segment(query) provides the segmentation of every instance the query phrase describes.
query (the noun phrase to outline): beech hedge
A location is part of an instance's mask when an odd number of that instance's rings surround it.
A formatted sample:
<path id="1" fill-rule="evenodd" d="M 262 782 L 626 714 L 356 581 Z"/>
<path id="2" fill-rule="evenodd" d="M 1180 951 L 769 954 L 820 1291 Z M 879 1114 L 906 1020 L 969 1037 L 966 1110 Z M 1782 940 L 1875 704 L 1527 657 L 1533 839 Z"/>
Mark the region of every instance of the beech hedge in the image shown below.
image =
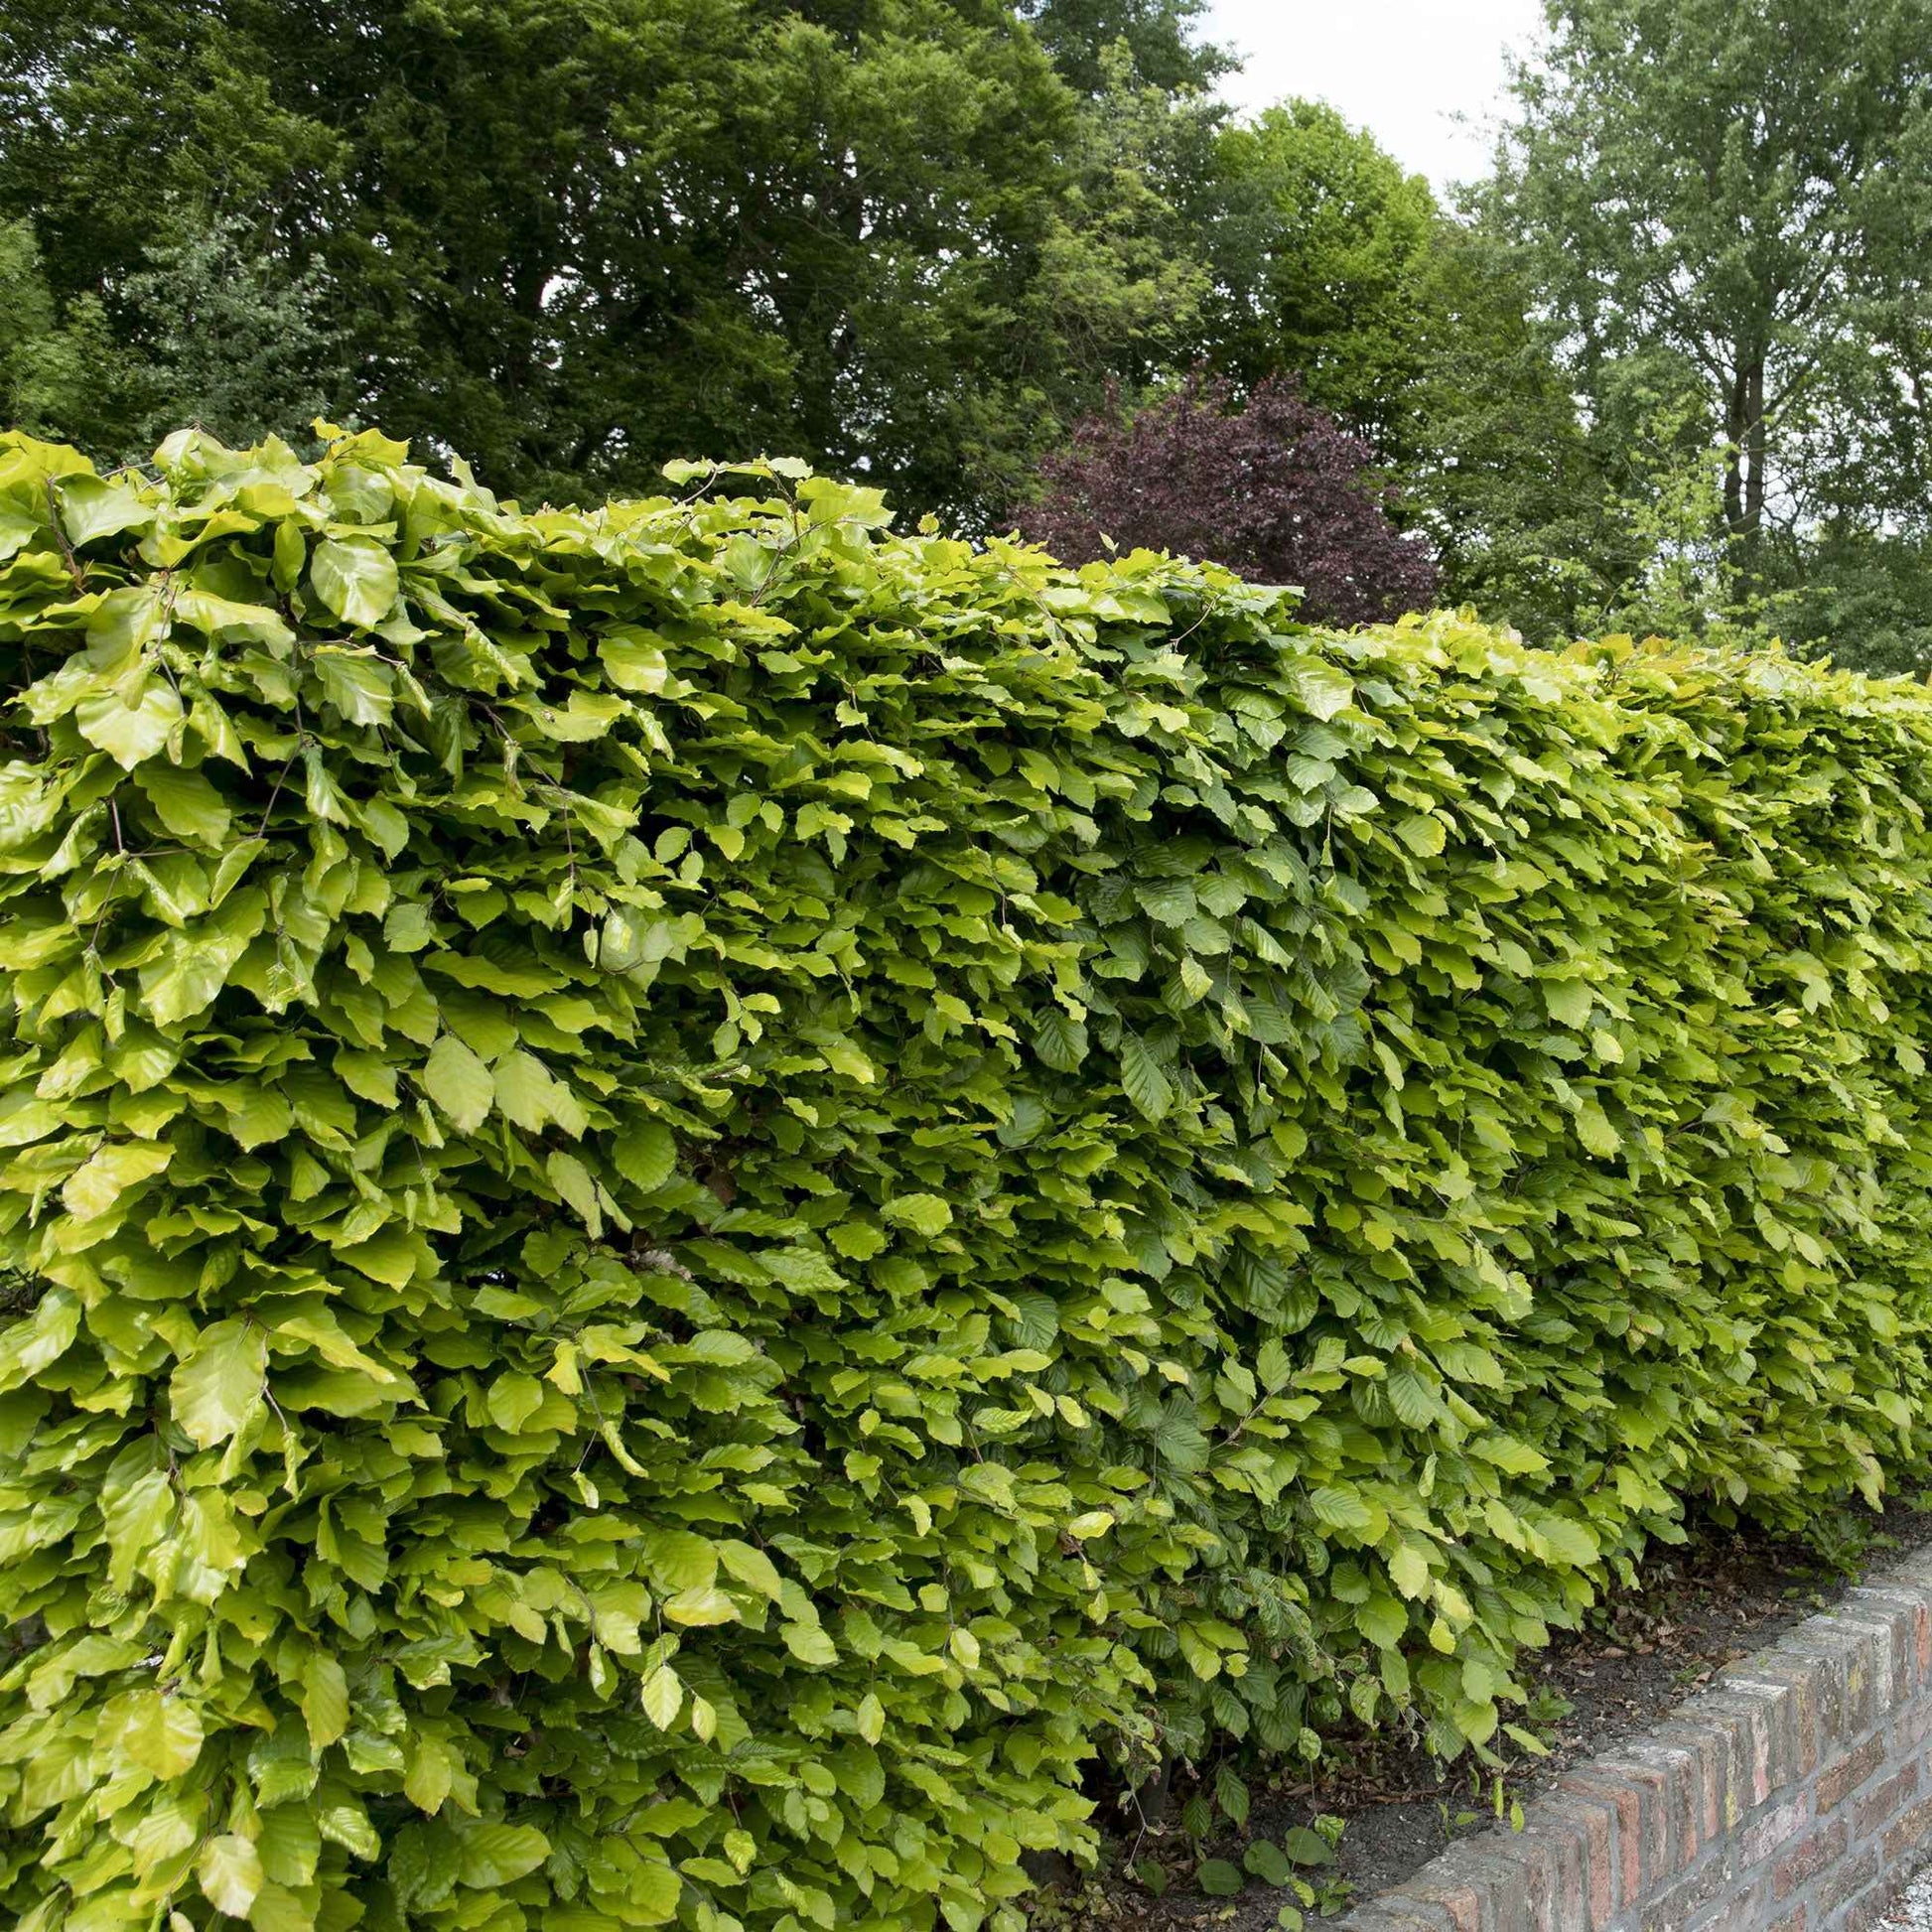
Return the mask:
<path id="1" fill-rule="evenodd" d="M 1700 1505 L 1792 1526 L 1924 1463 L 1931 1149 L 1923 1093 L 1932 902 L 1932 699 L 1813 666 L 1610 641 L 1552 657 L 1452 614 L 1342 635 L 1298 626 L 1291 597 L 1148 553 L 1071 572 L 1020 544 L 895 532 L 877 495 L 779 463 L 672 475 L 681 497 L 526 512 L 371 434 L 336 435 L 321 463 L 178 434 L 147 471 L 98 476 L 70 450 L 0 437 L 0 1908 L 25 1932 L 184 1928 L 911 1928 L 1021 1925 L 1029 1851 L 1090 1852 L 1117 1775 L 1183 1758 L 1241 1809 L 1241 1766 L 1314 1755 L 1337 1725 L 1424 1725 L 1439 1750 L 1493 1750 L 1533 1647 Z"/>

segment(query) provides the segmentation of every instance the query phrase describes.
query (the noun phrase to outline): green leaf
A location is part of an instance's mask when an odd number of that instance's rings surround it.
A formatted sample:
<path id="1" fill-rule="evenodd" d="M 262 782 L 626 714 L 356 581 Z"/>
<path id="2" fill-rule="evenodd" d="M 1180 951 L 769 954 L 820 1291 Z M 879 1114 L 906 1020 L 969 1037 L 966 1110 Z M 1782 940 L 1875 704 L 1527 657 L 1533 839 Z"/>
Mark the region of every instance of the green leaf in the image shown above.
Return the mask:
<path id="1" fill-rule="evenodd" d="M 311 1743 L 320 1749 L 340 1740 L 346 1730 L 348 1714 L 347 1679 L 339 1661 L 321 1652 L 312 1652 L 303 1663 L 297 1700 L 303 1713 Z"/>
<path id="2" fill-rule="evenodd" d="M 174 837 L 217 849 L 227 840 L 231 816 L 225 801 L 200 769 L 191 770 L 156 759 L 138 766 L 134 779 L 153 805 L 165 829 Z"/>
<path id="3" fill-rule="evenodd" d="M 1435 857 L 1444 851 L 1447 841 L 1446 827 L 1433 813 L 1415 813 L 1398 822 L 1394 828 L 1396 835 L 1409 850 L 1421 857 Z"/>
<path id="4" fill-rule="evenodd" d="M 1399 1648 L 1409 1631 L 1409 1613 L 1401 1602 L 1389 1595 L 1376 1593 L 1355 1609 L 1354 1620 L 1356 1629 L 1371 1642 L 1383 1648 L 1392 1649 Z"/>
<path id="5" fill-rule="evenodd" d="M 1311 657 L 1295 664 L 1292 674 L 1295 691 L 1305 709 L 1317 719 L 1327 721 L 1352 704 L 1355 688 L 1352 680 L 1337 666 Z"/>
<path id="6" fill-rule="evenodd" d="M 1389 1560 L 1388 1566 L 1391 1579 L 1405 1597 L 1416 1600 L 1428 1592 L 1431 1575 L 1430 1565 L 1424 1553 L 1413 1544 L 1403 1543 Z"/>
<path id="7" fill-rule="evenodd" d="M 1469 1446 L 1470 1452 L 1513 1474 L 1540 1474 L 1550 1467 L 1548 1459 L 1538 1451 L 1507 1433 L 1493 1431 L 1474 1439 Z"/>
<path id="8" fill-rule="evenodd" d="M 1534 1516 L 1532 1527 L 1556 1562 L 1581 1569 L 1595 1565 L 1601 1553 L 1595 1538 L 1585 1525 L 1547 1511 Z"/>
<path id="9" fill-rule="evenodd" d="M 223 1319 L 200 1334 L 193 1353 L 176 1368 L 170 1384 L 172 1412 L 177 1423 L 197 1446 L 207 1449 L 235 1435 L 262 1402 L 267 1356 L 266 1337 L 261 1327 L 239 1319 Z"/>
<path id="10" fill-rule="evenodd" d="M 488 1414 L 498 1428 L 510 1434 L 518 1433 L 524 1423 L 542 1407 L 545 1400 L 543 1386 L 534 1376 L 520 1372 L 510 1372 L 496 1377 L 490 1386 L 486 1402 Z"/>
<path id="11" fill-rule="evenodd" d="M 1310 1506 L 1319 1521 L 1333 1529 L 1365 1532 L 1373 1528 L 1374 1518 L 1358 1492 L 1351 1488 L 1337 1485 L 1325 1485 L 1314 1488 L 1309 1495 Z"/>
<path id="12" fill-rule="evenodd" d="M 118 690 L 99 692 L 82 698 L 74 709 L 75 723 L 83 738 L 107 753 L 127 771 L 160 755 L 186 714 L 172 686 L 156 678 L 139 684 L 130 699 Z"/>
<path id="13" fill-rule="evenodd" d="M 906 1227 L 928 1238 L 936 1238 L 952 1223 L 951 1209 L 943 1199 L 928 1193 L 911 1193 L 897 1196 L 885 1202 L 879 1210 L 882 1219 L 896 1225 Z"/>
<path id="14" fill-rule="evenodd" d="M 716 1547 L 702 1538 L 684 1530 L 647 1531 L 638 1542 L 638 1551 L 654 1587 L 665 1593 L 694 1589 L 708 1589 L 716 1581 L 719 1559 Z"/>
<path id="15" fill-rule="evenodd" d="M 636 1922 L 647 1926 L 668 1923 L 676 1916 L 682 1882 L 676 1871 L 663 1863 L 646 1859 L 639 1861 L 626 1876 L 624 1906 Z"/>
<path id="16" fill-rule="evenodd" d="M 322 1844 L 319 1824 L 313 1812 L 305 1805 L 272 1804 L 260 1814 L 260 1837 L 255 1841 L 267 1878 L 287 1886 L 307 1886 L 314 1881 Z"/>
<path id="17" fill-rule="evenodd" d="M 669 1180 L 676 1170 L 676 1144 L 670 1129 L 661 1122 L 642 1119 L 620 1131 L 612 1142 L 612 1157 L 620 1173 L 642 1192 L 652 1192 Z"/>
<path id="18" fill-rule="evenodd" d="M 531 1133 L 539 1133 L 557 1118 L 555 1082 L 540 1060 L 519 1048 L 498 1061 L 493 1070 L 494 1101 L 509 1121 Z"/>
<path id="19" fill-rule="evenodd" d="M 1581 1030 L 1587 1026 L 1595 1003 L 1594 989 L 1588 980 L 1582 978 L 1547 979 L 1542 982 L 1542 991 L 1547 1009 L 1552 1019 L 1575 1030 Z"/>
<path id="20" fill-rule="evenodd" d="M 458 1829 L 458 1882 L 473 1888 L 491 1889 L 507 1885 L 539 1867 L 550 1855 L 550 1843 L 538 1828 L 467 1820 Z"/>
<path id="21" fill-rule="evenodd" d="M 1087 1029 L 1056 1006 L 1047 1009 L 1040 1019 L 1034 1036 L 1035 1050 L 1047 1065 L 1066 1072 L 1077 1070 L 1089 1050 Z"/>
<path id="22" fill-rule="evenodd" d="M 599 640 L 598 655 L 616 686 L 627 692 L 655 695 L 664 689 L 668 675 L 667 660 L 660 641 L 649 641 L 639 633 L 614 634 Z"/>
<path id="23" fill-rule="evenodd" d="M 1336 1863 L 1336 1854 L 1332 1845 L 1318 1833 L 1307 1827 L 1296 1827 L 1286 1833 L 1283 1840 L 1285 1855 L 1298 1865 L 1306 1867 L 1324 1867 Z"/>
<path id="24" fill-rule="evenodd" d="M 69 1177 L 62 1189 L 62 1200 L 69 1213 L 82 1221 L 98 1219 L 116 1207 L 124 1193 L 165 1172 L 174 1158 L 175 1148 L 169 1143 L 125 1142 L 104 1144 Z"/>
<path id="25" fill-rule="evenodd" d="M 163 1781 L 175 1779 L 191 1769 L 200 1756 L 205 1734 L 203 1723 L 195 1708 L 177 1696 L 164 1697 L 158 1690 L 144 1689 L 125 1694 L 108 1708 L 118 1713 L 112 1736 L 101 1740 L 118 1749 L 139 1766 Z"/>
<path id="26" fill-rule="evenodd" d="M 1601 1159 L 1611 1159 L 1621 1151 L 1622 1140 L 1608 1120 L 1600 1104 L 1593 1100 L 1584 1100 L 1576 1112 L 1576 1126 L 1579 1139 L 1588 1153 Z"/>
<path id="27" fill-rule="evenodd" d="M 713 1585 L 693 1587 L 678 1591 L 663 1600 L 662 1611 L 667 1620 L 678 1625 L 706 1627 L 739 1621 L 739 1610 L 730 1595 Z"/>
<path id="28" fill-rule="evenodd" d="M 296 1891 L 272 1880 L 264 1882 L 249 1911 L 248 1922 L 253 1932 L 315 1932 L 316 1916 Z"/>
<path id="29" fill-rule="evenodd" d="M 487 1065 L 466 1043 L 447 1032 L 438 1037 L 423 1068 L 422 1086 L 459 1134 L 474 1134 L 486 1119 L 495 1101 L 496 1083 Z"/>
<path id="30" fill-rule="evenodd" d="M 365 650 L 358 652 L 336 646 L 319 646 L 312 659 L 326 698 L 350 725 L 382 727 L 390 724 L 394 700 L 394 674 L 390 667 Z"/>
<path id="31" fill-rule="evenodd" d="M 1283 1850 L 1270 1841 L 1258 1840 L 1247 1846 L 1243 1859 L 1243 1865 L 1248 1872 L 1274 1887 L 1285 1887 L 1295 1880 L 1295 1867 Z"/>
<path id="32" fill-rule="evenodd" d="M 364 1241 L 338 1247 L 336 1253 L 341 1260 L 371 1280 L 396 1289 L 404 1288 L 414 1279 L 423 1258 L 418 1239 L 401 1226 L 392 1224 Z"/>
<path id="33" fill-rule="evenodd" d="M 252 1841 L 235 1834 L 224 1834 L 208 1838 L 202 1846 L 195 1864 L 202 1893 L 218 1912 L 234 1918 L 246 1918 L 265 1880 L 259 1856 Z"/>
<path id="34" fill-rule="evenodd" d="M 1173 1090 L 1152 1050 L 1138 1035 L 1128 1034 L 1123 1036 L 1120 1049 L 1122 1088 L 1133 1107 L 1148 1120 L 1159 1121 L 1166 1116 L 1173 1104 Z"/>
<path id="35" fill-rule="evenodd" d="M 780 1625 L 780 1634 L 791 1655 L 804 1665 L 816 1669 L 830 1668 L 838 1663 L 838 1652 L 832 1640 L 819 1624 L 812 1622 L 790 1621 Z"/>
<path id="36" fill-rule="evenodd" d="M 69 539 L 77 550 L 101 538 L 152 525 L 155 514 L 153 503 L 144 501 L 141 492 L 130 484 L 112 484 L 92 476 L 75 475 L 63 478 L 57 488 L 61 518 Z"/>
<path id="37" fill-rule="evenodd" d="M 325 609 L 351 624 L 367 630 L 384 621 L 395 602 L 400 584 L 396 564 L 387 547 L 370 536 L 352 536 L 325 540 L 317 545 L 310 559 L 310 580 Z"/>
<path id="38" fill-rule="evenodd" d="M 1173 928 L 1183 926 L 1197 914 L 1197 900 L 1193 886 L 1185 879 L 1158 879 L 1141 883 L 1134 888 L 1135 897 L 1154 919 L 1165 926 Z"/>
<path id="39" fill-rule="evenodd" d="M 776 1568 L 766 1553 L 749 1544 L 733 1540 L 724 1542 L 716 1547 L 724 1568 L 736 1579 L 748 1585 L 774 1603 L 782 1597 L 782 1581 Z"/>
<path id="40" fill-rule="evenodd" d="M 1210 1859 L 1200 1863 L 1196 1868 L 1195 1876 L 1199 1890 L 1211 1897 L 1228 1897 L 1236 1895 L 1243 1889 L 1244 1879 L 1239 1868 L 1226 1861 Z"/>
<path id="41" fill-rule="evenodd" d="M 666 1666 L 660 1666 L 644 1679 L 641 1688 L 641 1703 L 645 1714 L 659 1730 L 668 1731 L 676 1721 L 683 1704 L 684 1690 L 677 1676 Z"/>
<path id="42" fill-rule="evenodd" d="M 1383 1383 L 1390 1403 L 1399 1421 L 1411 1428 L 1425 1428 L 1438 1421 L 1444 1413 L 1443 1404 L 1433 1388 L 1420 1371 L 1406 1363 L 1401 1363 L 1390 1370 Z"/>

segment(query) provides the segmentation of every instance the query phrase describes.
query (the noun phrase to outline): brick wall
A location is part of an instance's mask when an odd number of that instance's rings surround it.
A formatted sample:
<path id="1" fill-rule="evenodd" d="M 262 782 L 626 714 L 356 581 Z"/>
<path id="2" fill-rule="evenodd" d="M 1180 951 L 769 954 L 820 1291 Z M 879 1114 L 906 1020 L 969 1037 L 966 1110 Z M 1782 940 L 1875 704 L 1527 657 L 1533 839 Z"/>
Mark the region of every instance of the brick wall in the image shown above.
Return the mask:
<path id="1" fill-rule="evenodd" d="M 1855 1932 L 1877 1921 L 1901 1883 L 1932 1858 L 1932 1554 L 1905 1563 L 1729 1672 L 1649 1732 L 1573 1770 L 1529 1811 L 1524 1832 L 1497 1831 L 1455 1844 L 1404 1882 L 1337 1921 L 1336 1932 Z"/>

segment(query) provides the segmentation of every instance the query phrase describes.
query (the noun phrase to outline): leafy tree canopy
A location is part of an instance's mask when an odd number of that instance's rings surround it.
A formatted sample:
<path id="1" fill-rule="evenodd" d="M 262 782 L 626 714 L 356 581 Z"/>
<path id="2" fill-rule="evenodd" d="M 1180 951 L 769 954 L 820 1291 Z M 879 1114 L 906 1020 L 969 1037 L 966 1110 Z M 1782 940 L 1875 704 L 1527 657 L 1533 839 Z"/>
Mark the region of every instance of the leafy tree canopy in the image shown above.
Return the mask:
<path id="1" fill-rule="evenodd" d="M 333 407 L 362 409 L 460 455 L 499 487 L 570 498 L 649 477 L 667 456 L 771 448 L 890 484 L 903 501 L 972 519 L 1008 493 L 1037 449 L 1161 344 L 1162 317 L 1188 319 L 1200 284 L 1165 201 L 1176 143 L 1199 147 L 1211 114 L 1189 108 L 1173 141 L 1161 124 L 1169 89 L 1212 74 L 1220 56 L 1193 47 L 1189 6 L 1039 10 L 1032 26 L 1006 5 L 899 0 L 771 8 L 734 0 L 430 0 L 404 11 L 359 0 L 321 10 L 290 0 L 70 10 L 27 0 L 6 26 L 4 95 L 17 129 L 0 154 L 0 211 L 34 219 L 51 296 L 97 299 L 116 336 L 151 364 L 168 352 L 138 277 L 206 265 L 206 224 L 251 236 L 269 268 L 250 328 L 327 290 L 332 338 L 351 351 L 339 373 L 315 353 Z M 256 425 L 289 421 L 287 370 L 230 371 L 228 406 L 252 399 Z M 124 451 L 147 439 L 132 400 L 112 426 Z M 185 379 L 173 396 L 178 414 L 199 413 L 206 383 Z"/>
<path id="2" fill-rule="evenodd" d="M 1020 0 L 1019 8 L 1071 85 L 1085 92 L 1101 92 L 1107 84 L 1103 52 L 1124 42 L 1138 77 L 1167 92 L 1204 88 L 1238 65 L 1227 49 L 1196 39 L 1199 22 L 1207 10 L 1205 0 Z"/>
<path id="3" fill-rule="evenodd" d="M 1880 0 L 1851 8 L 1831 0 L 1786 0 L 1740 7 L 1731 0 L 1549 0 L 1549 48 L 1515 81 L 1521 116 L 1502 149 L 1486 211 L 1526 251 L 1542 299 L 1567 333 L 1576 367 L 1599 416 L 1625 428 L 1661 385 L 1698 396 L 1712 436 L 1729 451 L 1723 504 L 1730 531 L 1749 540 L 1772 519 L 1795 528 L 1823 516 L 1851 516 L 1866 525 L 1922 502 L 1926 329 L 1932 305 L 1923 270 L 1932 231 L 1932 13 L 1926 0 Z"/>

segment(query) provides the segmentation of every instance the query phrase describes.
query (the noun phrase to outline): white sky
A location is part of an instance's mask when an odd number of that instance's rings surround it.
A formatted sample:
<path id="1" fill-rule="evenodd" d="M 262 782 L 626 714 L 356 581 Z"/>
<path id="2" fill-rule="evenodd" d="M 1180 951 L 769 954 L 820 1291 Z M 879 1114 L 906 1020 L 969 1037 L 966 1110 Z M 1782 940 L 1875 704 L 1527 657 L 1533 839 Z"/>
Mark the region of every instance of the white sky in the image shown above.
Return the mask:
<path id="1" fill-rule="evenodd" d="M 1538 37 L 1544 14 L 1539 0 L 1211 0 L 1202 21 L 1205 37 L 1248 57 L 1245 70 L 1223 81 L 1222 93 L 1241 109 L 1261 108 L 1293 93 L 1326 99 L 1355 125 L 1365 125 L 1408 169 L 1426 174 L 1438 189 L 1484 173 L 1505 79 L 1503 47 L 1527 54 Z"/>

